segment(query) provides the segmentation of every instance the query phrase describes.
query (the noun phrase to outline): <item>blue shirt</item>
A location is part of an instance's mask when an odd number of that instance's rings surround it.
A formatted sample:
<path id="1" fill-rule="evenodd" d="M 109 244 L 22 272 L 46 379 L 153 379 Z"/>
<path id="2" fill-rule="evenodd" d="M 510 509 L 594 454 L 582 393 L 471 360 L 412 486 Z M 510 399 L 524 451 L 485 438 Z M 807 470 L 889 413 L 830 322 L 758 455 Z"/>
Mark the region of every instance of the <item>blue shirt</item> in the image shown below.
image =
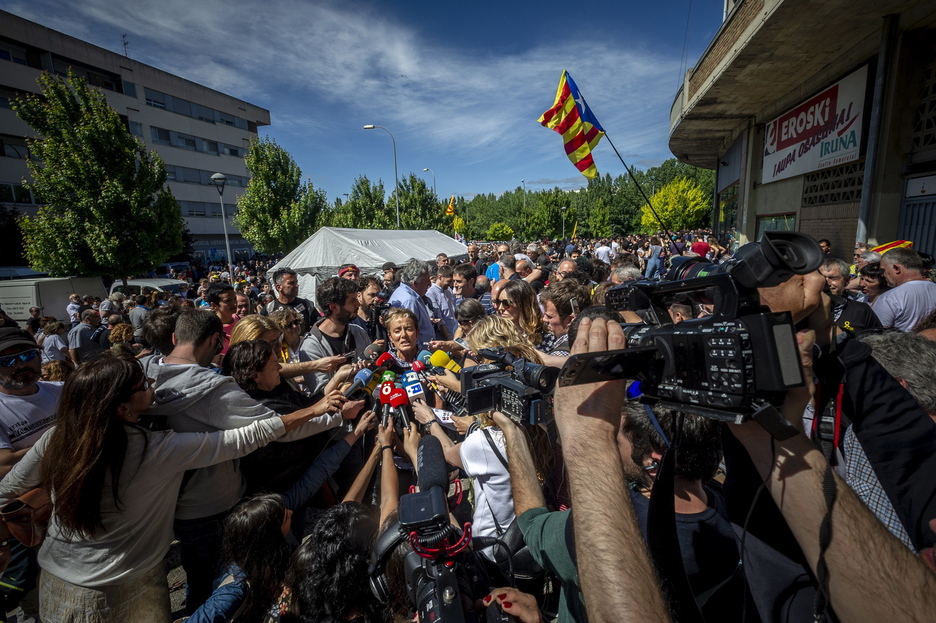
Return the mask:
<path id="1" fill-rule="evenodd" d="M 435 340 L 435 332 L 430 313 L 426 305 L 421 298 L 408 284 L 402 283 L 395 290 L 389 302 L 391 306 L 408 309 L 416 315 L 417 319 L 417 327 L 419 331 L 418 339 L 421 347 L 426 343 Z"/>
<path id="2" fill-rule="evenodd" d="M 487 268 L 487 269 L 485 274 L 491 282 L 492 286 L 495 281 L 498 281 L 500 278 L 500 265 L 496 262 Z"/>

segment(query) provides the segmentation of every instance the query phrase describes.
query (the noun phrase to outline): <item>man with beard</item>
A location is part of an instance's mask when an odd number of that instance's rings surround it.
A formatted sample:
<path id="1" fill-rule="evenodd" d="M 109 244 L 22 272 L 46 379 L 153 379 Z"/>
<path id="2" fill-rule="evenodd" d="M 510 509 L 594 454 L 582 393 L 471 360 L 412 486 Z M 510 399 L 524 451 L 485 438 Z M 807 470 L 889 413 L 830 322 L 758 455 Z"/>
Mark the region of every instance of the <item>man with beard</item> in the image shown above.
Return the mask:
<path id="1" fill-rule="evenodd" d="M 2 327 L 0 331 L 0 477 L 5 476 L 52 424 L 62 387 L 62 383 L 41 381 L 40 351 L 35 339 L 24 330 L 13 327 Z M 35 588 L 39 569 L 36 559 L 37 548 L 30 550 L 11 538 L 11 561 L 0 581 L 0 607 L 5 612 L 12 611 L 19 604 L 28 615 L 38 620 L 38 592 Z"/>
<path id="2" fill-rule="evenodd" d="M 298 272 L 289 268 L 281 268 L 273 273 L 273 280 L 276 298 L 265 307 L 267 314 L 289 307 L 300 313 L 302 317 L 302 333 L 307 332 L 312 324 L 318 319 L 318 313 L 311 301 L 298 296 L 299 291 Z"/>
<path id="3" fill-rule="evenodd" d="M 355 360 L 363 357 L 365 348 L 371 343 L 366 330 L 351 321 L 356 318 L 360 304 L 358 300 L 358 285 L 356 281 L 333 277 L 322 282 L 316 290 L 316 297 L 324 315 L 311 329 L 299 347 L 311 360 L 340 355 L 353 355 Z M 305 375 L 305 386 L 314 392 L 328 381 L 328 374 L 321 372 L 313 372 Z"/>

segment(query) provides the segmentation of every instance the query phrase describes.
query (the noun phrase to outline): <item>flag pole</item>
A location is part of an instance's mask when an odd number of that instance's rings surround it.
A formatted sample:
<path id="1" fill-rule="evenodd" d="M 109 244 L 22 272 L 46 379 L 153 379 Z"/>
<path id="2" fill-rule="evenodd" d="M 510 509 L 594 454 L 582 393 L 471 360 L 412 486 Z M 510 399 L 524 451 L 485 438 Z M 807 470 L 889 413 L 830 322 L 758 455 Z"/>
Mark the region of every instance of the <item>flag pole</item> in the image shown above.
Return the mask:
<path id="1" fill-rule="evenodd" d="M 630 168 L 623 159 L 616 147 L 611 140 L 606 130 L 604 130 L 604 137 L 610 145 L 647 204 L 654 216 L 660 224 L 664 232 L 670 240 L 674 249 L 679 250 L 675 243 L 675 237 L 672 232 L 668 229 L 657 212 Z M 584 106 L 589 108 L 580 88 L 578 90 Z"/>

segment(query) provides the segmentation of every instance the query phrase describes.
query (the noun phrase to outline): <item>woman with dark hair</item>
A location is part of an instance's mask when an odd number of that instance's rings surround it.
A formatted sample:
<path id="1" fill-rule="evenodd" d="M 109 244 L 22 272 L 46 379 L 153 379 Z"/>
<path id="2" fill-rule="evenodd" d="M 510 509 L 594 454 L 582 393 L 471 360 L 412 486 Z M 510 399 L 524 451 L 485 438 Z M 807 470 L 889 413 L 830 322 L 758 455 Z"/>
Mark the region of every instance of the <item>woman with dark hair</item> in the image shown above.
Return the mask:
<path id="1" fill-rule="evenodd" d="M 233 287 L 229 284 L 212 284 L 208 289 L 205 298 L 209 305 L 212 311 L 218 315 L 222 322 L 224 335 L 224 347 L 220 354 L 223 357 L 227 352 L 230 345 L 231 333 L 237 323 L 241 318 L 235 314 L 237 303 L 236 294 Z"/>
<path id="2" fill-rule="evenodd" d="M 47 623 L 63 621 L 169 622 L 170 606 L 163 559 L 171 544 L 175 504 L 185 471 L 237 459 L 307 421 L 309 416 L 290 415 L 256 421 L 243 428 L 207 433 L 153 432 L 138 425 L 139 416 L 153 403 L 154 391 L 139 362 L 104 354 L 76 369 L 62 389 L 54 427 L 47 431 L 0 483 L 0 504 L 4 504 L 42 484 L 51 494 L 55 509 L 38 556 L 42 571 L 40 583 L 40 614 Z"/>
<path id="3" fill-rule="evenodd" d="M 869 262 L 859 269 L 859 281 L 861 292 L 867 296 L 867 303 L 873 307 L 875 301 L 881 294 L 889 289 L 885 276 L 884 270 L 879 262 Z"/>
<path id="4" fill-rule="evenodd" d="M 319 518 L 310 536 L 295 553 L 288 574 L 291 581 L 288 587 L 292 596 L 290 612 L 296 614 L 303 623 L 337 623 L 341 621 L 355 621 L 359 623 L 377 623 L 382 621 L 381 607 L 370 589 L 368 571 L 372 545 L 377 533 L 377 518 L 365 507 L 355 501 L 332 507 Z"/>
<path id="5" fill-rule="evenodd" d="M 315 465 L 325 472 L 322 481 L 332 474 L 357 440 L 371 426 L 372 416 L 365 414 L 352 432 L 345 436 L 344 443 L 337 443 L 325 450 L 329 437 L 320 433 L 305 438 L 287 442 L 278 442 L 252 453 L 241 461 L 241 470 L 246 480 L 248 494 L 264 490 L 285 493 L 292 490 Z M 278 347 L 264 340 L 251 340 L 234 343 L 225 359 L 222 373 L 230 376 L 252 398 L 277 413 L 285 414 L 321 403 L 325 408 L 329 404 L 325 397 L 342 382 L 333 379 L 318 393 L 308 396 L 294 388 L 281 377 Z M 363 406 L 363 401 L 349 401 L 342 406 L 341 414 L 327 414 L 320 416 L 322 432 L 338 427 L 344 419 L 355 419 Z M 295 509 L 309 497 L 303 490 L 313 488 L 312 494 L 322 485 L 319 481 L 317 486 L 305 485 L 302 492 L 297 492 L 289 507 Z M 301 530 L 303 521 L 297 521 L 297 529 Z"/>

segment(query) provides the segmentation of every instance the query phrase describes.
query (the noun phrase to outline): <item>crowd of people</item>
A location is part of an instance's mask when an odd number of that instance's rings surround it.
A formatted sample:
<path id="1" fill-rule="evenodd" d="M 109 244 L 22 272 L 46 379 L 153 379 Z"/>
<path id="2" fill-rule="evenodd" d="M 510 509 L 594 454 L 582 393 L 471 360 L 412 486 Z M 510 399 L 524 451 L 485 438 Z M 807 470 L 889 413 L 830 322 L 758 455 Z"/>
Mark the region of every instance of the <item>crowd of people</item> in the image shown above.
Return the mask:
<path id="1" fill-rule="evenodd" d="M 29 548 L 7 535 L 0 543 L 0 560 L 10 560 L 0 584 L 4 612 L 19 605 L 38 622 L 169 622 L 171 615 L 164 557 L 177 540 L 186 578 L 187 621 L 406 622 L 427 602 L 413 587 L 415 553 L 401 522 L 401 498 L 421 482 L 420 441 L 438 439 L 449 476 L 449 511 L 454 533 L 481 537 L 474 552 L 458 555 L 465 572 L 458 589 L 467 621 L 493 613 L 521 621 L 833 621 L 928 620 L 936 605 L 936 480 L 936 283 L 931 282 L 932 258 L 903 247 L 880 254 L 860 245 L 851 264 L 834 256 L 827 240 L 819 270 L 758 291 L 762 306 L 792 317 L 806 385 L 788 392 L 779 409 L 793 432 L 772 436 L 755 421 L 734 424 L 645 404 L 631 378 L 544 388 L 546 407 L 534 418 L 511 418 L 497 409 L 470 414 L 465 369 L 507 357 L 560 369 L 572 355 L 625 348 L 624 325 L 654 321 L 642 309 L 607 306 L 611 289 L 642 279 L 665 279 L 678 256 L 715 264 L 732 261 L 738 240 L 700 232 L 532 243 L 468 244 L 466 257 L 389 263 L 371 275 L 348 263 L 317 284 L 313 298 L 301 297 L 297 272 L 260 263 L 208 274 L 177 294 L 156 291 L 95 301 L 74 295 L 62 321 L 35 308 L 23 329 L 4 315 L 0 324 L 0 507 L 41 486 L 52 496 L 53 512 L 42 545 Z M 690 327 L 714 313 L 710 305 L 676 298 L 660 322 Z"/>

